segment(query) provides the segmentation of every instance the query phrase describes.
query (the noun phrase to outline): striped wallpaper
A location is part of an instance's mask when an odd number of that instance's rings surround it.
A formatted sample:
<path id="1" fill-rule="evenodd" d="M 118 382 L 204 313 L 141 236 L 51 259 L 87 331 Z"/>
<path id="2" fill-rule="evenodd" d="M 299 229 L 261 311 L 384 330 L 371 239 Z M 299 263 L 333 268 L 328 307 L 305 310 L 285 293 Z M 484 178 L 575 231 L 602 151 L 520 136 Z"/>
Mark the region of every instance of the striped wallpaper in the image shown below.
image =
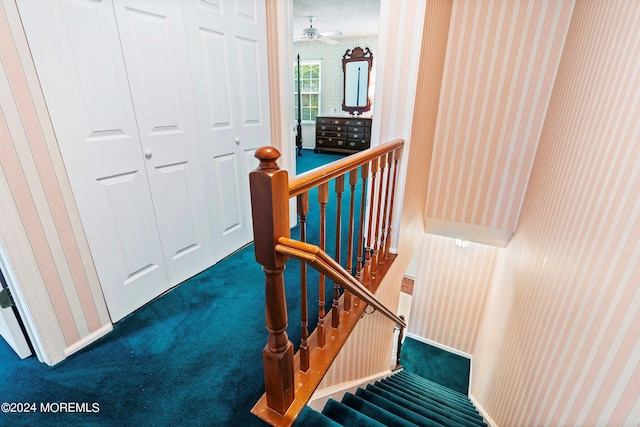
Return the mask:
<path id="1" fill-rule="evenodd" d="M 391 272 L 390 281 L 405 268 L 405 250 L 415 250 L 416 205 L 428 188 L 427 216 L 516 232 L 506 249 L 472 243 L 468 249 L 458 249 L 452 239 L 426 234 L 421 244 L 409 332 L 472 355 L 471 394 L 495 426 L 542 425 L 638 425 L 640 414 L 640 169 L 640 6 L 636 0 L 600 2 L 578 0 L 574 2 L 456 1 L 428 2 L 412 134 L 410 140 L 405 192 L 418 200 L 404 200 L 398 263 Z M 354 361 L 339 359 L 323 386 L 375 373 L 374 365 L 360 370 Z M 361 323 L 349 350 L 374 341 L 374 321 Z M 477 77 L 493 83 L 491 95 L 483 92 L 486 84 L 472 83 Z M 380 292 L 384 296 L 398 290 L 386 280 Z M 465 135 L 477 136 L 485 145 L 467 144 Z M 438 80 L 438 60 L 443 59 L 440 69 L 447 78 Z M 386 344 L 368 351 L 387 352 Z M 434 80 L 443 81 L 441 93 Z M 496 48 L 496 57 L 486 56 Z"/>
<path id="2" fill-rule="evenodd" d="M 476 374 L 471 391 L 499 425 L 638 425 L 640 412 L 640 119 L 640 3 L 631 0 L 610 2 L 576 1 L 571 24 L 517 232 L 503 255 L 508 271 L 496 280 L 477 341 L 473 367 Z"/>
<path id="3" fill-rule="evenodd" d="M 469 228 L 447 226 L 442 221 L 475 225 L 510 232 L 507 236 L 515 230 L 542 127 L 573 6 L 572 1 L 527 1 L 493 0 L 489 1 L 454 1 L 436 133 L 426 210 L 426 217 L 441 220 L 432 223 L 430 229 L 439 234 L 464 236 Z"/>
<path id="4" fill-rule="evenodd" d="M 417 254 L 418 259 L 423 260 L 417 266 L 411 309 L 411 322 L 408 326 L 408 332 L 461 351 L 468 354 L 472 354 L 496 263 L 501 248 L 471 242 L 468 248 L 461 248 L 456 245 L 455 239 L 429 234 L 424 237 L 423 243 Z"/>
<path id="5" fill-rule="evenodd" d="M 3 0 L 0 6 L 0 167 L 0 221 L 0 236 L 21 286 L 27 311 L 33 317 L 35 330 L 42 340 L 39 356 L 42 361 L 53 364 L 110 329 L 111 325 L 100 287 L 61 158 L 22 28 L 15 3 L 9 0 Z"/>

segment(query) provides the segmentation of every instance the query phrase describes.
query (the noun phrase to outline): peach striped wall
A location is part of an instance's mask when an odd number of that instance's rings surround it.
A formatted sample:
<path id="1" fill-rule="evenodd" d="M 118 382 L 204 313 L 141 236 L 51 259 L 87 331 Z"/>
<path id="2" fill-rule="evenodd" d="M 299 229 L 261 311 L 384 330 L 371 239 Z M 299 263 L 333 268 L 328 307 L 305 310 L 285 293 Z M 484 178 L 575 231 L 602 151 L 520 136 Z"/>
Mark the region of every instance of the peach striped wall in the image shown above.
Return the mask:
<path id="1" fill-rule="evenodd" d="M 573 1 L 515 1 L 511 0 L 469 1 L 453 1 L 450 34 L 440 101 L 426 212 L 427 217 L 450 222 L 470 224 L 508 232 L 505 242 L 515 230 L 534 158 L 573 6 Z M 429 229 L 448 235 L 463 235 L 469 228 L 453 229 L 437 221 Z"/>
<path id="2" fill-rule="evenodd" d="M 417 264 L 411 310 L 412 314 L 408 332 L 461 351 L 468 354 L 472 354 L 496 263 L 501 248 L 471 242 L 468 248 L 459 248 L 452 238 L 427 234 L 416 257 L 422 261 Z"/>
<path id="3" fill-rule="evenodd" d="M 44 348 L 40 358 L 51 365 L 63 359 L 81 345 L 110 329 L 111 324 L 59 152 L 14 2 L 4 0 L 0 6 L 0 98 L 1 102 L 0 131 L 0 198 L 3 204 L 0 236 L 14 268 L 25 300 L 25 310 L 33 316 L 35 333 L 41 336 Z"/>
<path id="4" fill-rule="evenodd" d="M 502 255 L 500 275 L 495 276 L 474 352 L 472 393 L 499 425 L 638 425 L 640 412 L 640 119 L 640 4 L 630 0 L 610 2 L 577 1 L 516 234 Z"/>

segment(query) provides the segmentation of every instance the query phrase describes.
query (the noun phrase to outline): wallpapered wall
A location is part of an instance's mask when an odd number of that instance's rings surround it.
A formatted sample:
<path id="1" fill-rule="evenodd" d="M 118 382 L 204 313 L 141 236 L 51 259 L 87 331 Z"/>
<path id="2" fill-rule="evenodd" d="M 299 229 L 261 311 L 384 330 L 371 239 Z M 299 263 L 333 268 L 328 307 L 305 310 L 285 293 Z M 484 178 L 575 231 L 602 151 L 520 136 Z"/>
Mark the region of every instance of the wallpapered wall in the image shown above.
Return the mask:
<path id="1" fill-rule="evenodd" d="M 469 32 L 468 43 L 456 45 L 450 39 L 448 57 L 456 55 L 472 70 L 473 58 L 504 39 L 491 36 L 504 26 L 517 34 L 537 28 L 531 43 L 523 43 L 519 57 L 534 57 L 553 49 L 553 43 L 541 43 L 545 39 L 563 44 L 553 88 L 544 119 L 515 234 L 504 250 L 475 245 L 460 251 L 449 238 L 426 236 L 416 279 L 409 331 L 472 354 L 471 394 L 498 426 L 637 425 L 640 417 L 640 202 L 640 34 L 640 9 L 635 1 L 603 2 L 547 2 L 506 0 L 489 2 L 452 2 L 451 32 L 463 27 Z M 497 224 L 517 224 L 507 219 L 514 211 L 499 203 L 492 212 Z M 456 178 L 450 178 L 451 184 L 431 182 L 432 188 L 438 188 L 453 201 Z M 476 122 L 478 130 L 491 124 L 470 113 L 459 116 Z M 521 112 L 536 101 L 534 96 L 521 99 Z M 534 72 L 522 73 L 525 84 L 538 77 Z M 508 167 L 524 174 L 523 161 Z M 441 158 L 434 147 L 432 168 Z M 529 116 L 526 131 L 538 118 Z M 481 310 L 479 322 L 471 308 Z M 473 25 L 460 25 L 473 16 Z M 466 84 L 461 74 L 455 84 Z M 500 181 L 496 179 L 492 191 L 499 189 Z M 515 80 L 514 87 L 529 88 Z M 499 49 L 501 60 L 509 53 Z M 453 208 L 460 205 L 453 203 L 440 206 Z M 518 68 L 507 66 L 509 74 Z M 468 206 L 459 213 L 472 212 Z M 474 279 L 463 278 L 467 271 Z"/>
<path id="2" fill-rule="evenodd" d="M 348 116 L 346 112 L 342 111 L 343 82 L 342 59 L 347 49 L 352 49 L 356 47 L 369 48 L 373 55 L 373 66 L 371 76 L 371 82 L 375 82 L 376 59 L 378 40 L 378 36 L 368 36 L 364 37 L 342 38 L 334 37 L 338 44 L 332 45 L 318 41 L 310 42 L 302 41 L 293 43 L 293 53 L 294 61 L 299 53 L 301 60 L 321 60 L 321 115 Z M 303 124 L 303 147 L 312 149 L 315 145 L 315 124 Z M 372 110 L 362 116 L 370 117 L 374 108 L 372 105 Z M 373 104 L 375 98 L 371 96 Z"/>

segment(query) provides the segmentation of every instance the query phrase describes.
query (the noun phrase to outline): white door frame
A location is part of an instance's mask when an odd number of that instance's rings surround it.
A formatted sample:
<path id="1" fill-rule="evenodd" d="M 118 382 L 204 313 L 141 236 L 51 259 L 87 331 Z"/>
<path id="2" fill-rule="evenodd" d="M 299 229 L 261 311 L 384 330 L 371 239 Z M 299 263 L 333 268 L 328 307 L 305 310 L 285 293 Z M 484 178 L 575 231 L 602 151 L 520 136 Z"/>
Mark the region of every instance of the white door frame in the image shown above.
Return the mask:
<path id="1" fill-rule="evenodd" d="M 40 361 L 46 362 L 48 358 L 43 344 L 38 333 L 36 333 L 37 329 L 32 316 L 30 312 L 20 285 L 15 274 L 13 267 L 11 264 L 3 243 L 0 239 L 0 270 L 1 270 L 13 299 L 17 310 L 27 333 L 27 338 L 31 343 L 36 355 Z"/>

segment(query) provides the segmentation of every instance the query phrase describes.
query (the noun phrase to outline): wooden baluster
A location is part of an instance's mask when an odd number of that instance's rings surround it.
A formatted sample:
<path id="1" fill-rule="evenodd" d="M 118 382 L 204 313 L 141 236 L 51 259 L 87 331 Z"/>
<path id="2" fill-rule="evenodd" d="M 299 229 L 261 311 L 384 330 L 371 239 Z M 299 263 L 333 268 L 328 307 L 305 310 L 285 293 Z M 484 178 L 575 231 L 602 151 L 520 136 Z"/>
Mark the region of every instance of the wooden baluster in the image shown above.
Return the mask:
<path id="1" fill-rule="evenodd" d="M 367 287 L 369 287 L 371 280 L 371 259 L 373 223 L 375 193 L 377 172 L 379 165 L 379 159 L 377 157 L 371 161 L 371 193 L 369 198 L 370 202 L 369 206 L 367 228 L 367 237 L 365 245 L 365 263 L 363 271 L 363 284 Z"/>
<path id="2" fill-rule="evenodd" d="M 341 175 L 335 179 L 336 205 L 336 216 L 335 249 L 335 259 L 339 264 L 341 261 L 341 242 L 342 198 L 344 190 L 344 175 Z M 337 283 L 334 283 L 334 288 L 332 308 L 332 328 L 339 328 L 339 309 L 340 287 Z"/>
<path id="3" fill-rule="evenodd" d="M 307 264 L 301 260 L 300 265 L 301 302 L 301 341 L 299 350 L 300 356 L 300 370 L 307 372 L 309 368 L 309 345 L 308 341 L 309 333 L 308 329 L 307 278 Z M 306 220 L 309 210 L 309 206 L 308 193 L 306 192 L 297 196 L 297 211 L 299 216 L 300 232 L 300 242 L 306 242 Z"/>
<path id="4" fill-rule="evenodd" d="M 367 182 L 369 171 L 369 164 L 367 163 L 361 166 L 361 192 L 360 209 L 359 222 L 358 243 L 356 277 L 360 282 L 364 284 L 364 244 L 364 233 L 365 211 L 365 206 L 367 187 Z"/>
<path id="5" fill-rule="evenodd" d="M 393 152 L 394 161 L 393 174 L 393 180 L 391 190 L 391 194 L 389 204 L 389 217 L 388 221 L 387 238 L 386 247 L 390 248 L 391 241 L 393 213 L 394 204 L 396 187 L 397 184 L 398 168 L 399 159 L 401 152 L 399 149 Z M 388 259 L 389 254 L 388 248 L 387 250 L 385 256 L 385 260 Z"/>
<path id="6" fill-rule="evenodd" d="M 375 278 L 377 274 L 377 268 L 381 236 L 380 232 L 382 212 L 382 200 L 384 192 L 385 162 L 386 154 L 380 157 L 379 166 L 380 164 L 379 178 L 378 199 L 376 205 L 376 216 L 373 241 L 373 245 L 371 269 L 371 277 Z"/>
<path id="7" fill-rule="evenodd" d="M 353 250 L 354 228 L 355 193 L 356 187 L 358 180 L 357 169 L 355 169 L 350 171 L 349 175 L 350 195 L 349 220 L 348 246 L 347 251 L 347 259 L 346 268 L 354 277 L 353 266 Z M 345 290 L 343 301 L 344 310 L 349 311 L 351 310 L 351 293 Z"/>
<path id="8" fill-rule="evenodd" d="M 319 280 L 319 301 L 317 331 L 317 346 L 324 349 L 326 336 L 325 327 L 325 276 L 320 273 Z M 328 200 L 328 184 L 325 183 L 318 186 L 318 201 L 320 209 L 319 247 L 324 251 L 326 250 L 326 207 Z"/>
<path id="9" fill-rule="evenodd" d="M 293 345 L 289 340 L 286 332 L 288 320 L 283 272 L 285 267 L 286 257 L 276 253 L 275 245 L 280 236 L 289 237 L 289 204 L 288 175 L 286 170 L 280 170 L 276 162 L 281 155 L 275 147 L 260 147 L 254 155 L 260 162 L 259 167 L 250 174 L 250 184 L 254 237 L 255 260 L 262 265 L 265 276 L 266 325 L 268 333 L 268 339 L 263 351 L 265 386 L 268 407 L 283 415 L 294 400 L 294 358 Z"/>
<path id="10" fill-rule="evenodd" d="M 384 263 L 387 257 L 387 244 L 387 236 L 389 224 L 388 219 L 388 210 L 390 199 L 390 193 L 392 190 L 390 186 L 391 180 L 393 160 L 393 152 L 389 152 L 387 156 L 386 196 L 385 199 L 384 210 L 382 224 L 380 253 L 378 259 L 378 263 L 380 264 Z"/>

